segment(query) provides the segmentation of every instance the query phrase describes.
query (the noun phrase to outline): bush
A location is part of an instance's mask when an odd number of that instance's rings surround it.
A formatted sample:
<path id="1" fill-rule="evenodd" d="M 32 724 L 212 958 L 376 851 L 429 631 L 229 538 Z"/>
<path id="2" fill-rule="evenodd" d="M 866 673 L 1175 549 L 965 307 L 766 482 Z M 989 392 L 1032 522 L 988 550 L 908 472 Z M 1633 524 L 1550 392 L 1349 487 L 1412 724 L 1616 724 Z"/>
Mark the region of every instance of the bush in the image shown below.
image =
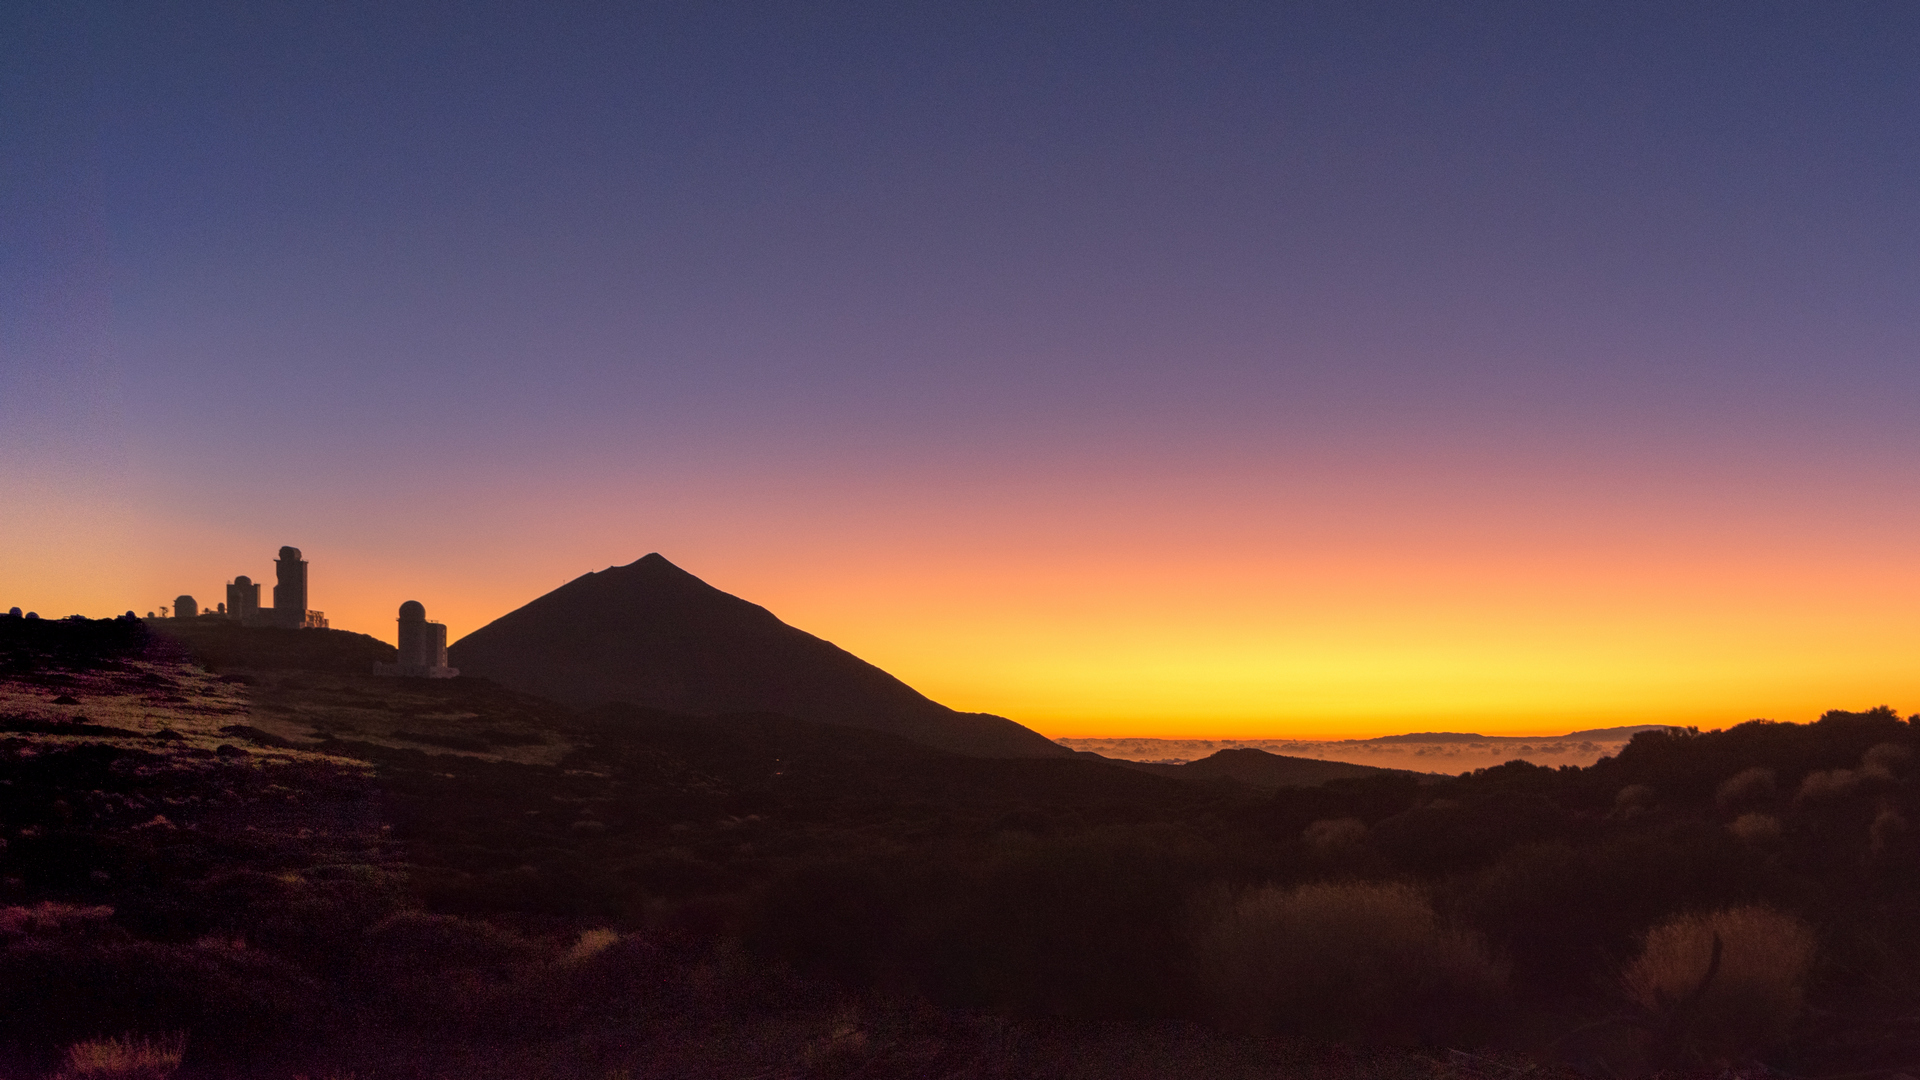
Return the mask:
<path id="1" fill-rule="evenodd" d="M 406 1024 L 429 1026 L 448 1023 L 464 1031 L 495 1028 L 501 1023 L 499 1004 L 522 968 L 540 956 L 537 946 L 507 928 L 453 916 L 407 912 L 393 916 L 365 932 L 358 975 L 363 979 L 366 998 L 384 1017 Z"/>
<path id="2" fill-rule="evenodd" d="M 1367 826 L 1357 818 L 1345 817 L 1341 818 L 1315 820 L 1303 831 L 1302 840 L 1310 848 L 1319 853 L 1329 853 L 1352 847 L 1364 841 L 1368 832 Z"/>
<path id="3" fill-rule="evenodd" d="M 1869 828 L 1869 854 L 1873 859 L 1884 860 L 1902 853 L 1908 846 L 1909 825 L 1905 817 L 1890 806 L 1881 808 Z"/>
<path id="4" fill-rule="evenodd" d="M 1859 784 L 1859 774 L 1847 769 L 1818 770 L 1808 774 L 1804 779 L 1795 800 L 1802 803 L 1817 802 L 1842 798 L 1852 793 Z"/>
<path id="5" fill-rule="evenodd" d="M 1813 931 L 1798 918 L 1750 905 L 1703 915 L 1687 915 L 1667 920 L 1647 931 L 1641 951 L 1622 977 L 1628 993 L 1660 1021 L 1660 1034 L 1670 1043 L 1665 1052 L 1689 1059 L 1742 1059 L 1784 1042 L 1803 1006 L 1803 983 L 1816 953 Z M 1716 937 L 1722 949 L 1717 969 L 1711 971 Z"/>
<path id="6" fill-rule="evenodd" d="M 1514 965 L 1516 976 L 1532 986 L 1535 997 L 1584 997 L 1614 973 L 1602 957 L 1630 955 L 1646 927 L 1676 910 L 1707 910 L 1735 906 L 1765 894 L 1766 855 L 1724 827 L 1694 820 L 1647 831 L 1624 832 L 1592 844 L 1549 843 L 1516 848 L 1483 874 L 1461 884 L 1460 911 Z"/>
<path id="7" fill-rule="evenodd" d="M 945 1007 L 992 1010 L 1015 1016 L 1116 1020 L 1179 1015 L 1188 1009 L 1186 901 L 1205 850 L 1176 834 L 1087 832 L 1045 837 L 1003 832 L 980 846 L 942 848 L 911 859 L 807 865 L 775 882 L 757 901 L 745 922 L 744 947 L 755 956 L 837 984 L 846 991 L 899 998 L 916 996 Z"/>
<path id="8" fill-rule="evenodd" d="M 1775 796 L 1777 780 L 1774 770 L 1762 767 L 1752 767 L 1741 771 L 1720 784 L 1716 792 L 1716 802 L 1724 811 L 1771 799 Z"/>
<path id="9" fill-rule="evenodd" d="M 171 944 L 137 940 L 102 915 L 112 909 L 45 903 L 29 908 L 7 908 L 0 920 L 0 1044 L 10 1049 L 35 1051 L 125 1030 L 192 1030 L 197 1044 L 219 1048 L 255 1037 L 260 1030 L 274 1029 L 289 1038 L 304 1035 L 326 996 L 309 976 L 267 952 L 212 938 L 197 944 Z"/>
<path id="10" fill-rule="evenodd" d="M 942 1004 L 991 1009 L 1016 1016 L 1064 1016 L 1112 1020 L 1167 1015 L 1186 1001 L 1184 943 L 1178 940 L 1194 857 L 1177 842 L 1094 834 L 1034 838 L 1012 835 L 997 838 L 983 855 L 953 871 L 927 866 L 922 886 L 930 891 L 902 926 L 880 984 L 908 988 Z"/>
<path id="11" fill-rule="evenodd" d="M 107 926 L 115 911 L 109 906 L 81 906 L 58 902 L 42 902 L 31 907 L 9 906 L 0 909 L 0 935 L 9 938 L 32 936 L 50 936 L 55 934 L 96 931 Z"/>
<path id="12" fill-rule="evenodd" d="M 177 1034 L 156 1039 L 126 1037 L 86 1041 L 69 1046 L 65 1059 L 65 1068 L 56 1075 L 56 1080 L 165 1080 L 177 1070 L 184 1054 L 186 1036 Z"/>
<path id="13" fill-rule="evenodd" d="M 1743 814 L 1734 820 L 1728 827 L 1731 833 L 1744 842 L 1758 846 L 1765 846 L 1778 841 L 1782 834 L 1782 825 L 1778 818 L 1771 815 L 1756 812 Z"/>
<path id="14" fill-rule="evenodd" d="M 604 928 L 594 928 L 582 932 L 578 939 L 563 955 L 563 961 L 570 963 L 577 963 L 593 958 L 619 942 L 620 936 L 617 932 Z"/>
<path id="15" fill-rule="evenodd" d="M 1632 817 L 1644 813 L 1653 806 L 1656 800 L 1656 794 L 1653 788 L 1644 784 L 1633 784 L 1621 788 L 1616 794 L 1614 801 L 1614 812 L 1619 817 Z"/>
<path id="16" fill-rule="evenodd" d="M 1426 897 L 1409 886 L 1390 884 L 1320 883 L 1289 890 L 1270 887 L 1256 890 L 1228 903 L 1202 932 L 1197 949 L 1198 976 L 1217 1001 L 1217 1016 L 1226 1027 L 1255 1034 L 1288 1034 L 1342 1041 L 1412 1042 L 1482 1037 L 1504 993 L 1505 972 L 1475 936 L 1442 927 Z"/>
<path id="17" fill-rule="evenodd" d="M 1867 750 L 1862 758 L 1861 772 L 1882 779 L 1890 779 L 1905 771 L 1912 761 L 1912 751 L 1904 745 L 1888 742 L 1878 744 Z"/>

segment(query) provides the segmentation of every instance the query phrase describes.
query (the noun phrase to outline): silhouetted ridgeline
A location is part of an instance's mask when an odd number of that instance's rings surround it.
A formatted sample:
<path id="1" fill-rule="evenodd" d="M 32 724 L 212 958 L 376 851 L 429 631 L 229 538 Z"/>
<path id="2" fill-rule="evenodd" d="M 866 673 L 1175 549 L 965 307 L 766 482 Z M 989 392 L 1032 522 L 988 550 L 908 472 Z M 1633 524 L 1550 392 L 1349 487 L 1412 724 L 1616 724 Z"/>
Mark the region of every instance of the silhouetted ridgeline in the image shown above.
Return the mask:
<path id="1" fill-rule="evenodd" d="M 653 553 L 633 563 L 585 575 L 462 638 L 449 649 L 450 662 L 468 674 L 580 707 L 617 702 L 693 714 L 764 712 L 880 730 L 954 752 L 983 756 L 1064 757 L 1071 752 L 1001 716 L 957 712 L 930 700 L 886 672 L 825 641 L 787 625 L 765 609 L 710 586 Z"/>
<path id="2" fill-rule="evenodd" d="M 1125 767 L 1185 780 L 1225 779 L 1263 788 L 1317 786 L 1331 781 L 1393 774 L 1412 775 L 1399 770 L 1274 754 L 1255 748 L 1225 748 L 1203 759 L 1179 764 L 1168 764 L 1107 759 Z"/>
<path id="3" fill-rule="evenodd" d="M 392 663 L 398 655 L 394 646 L 365 634 L 332 629 L 245 626 L 215 615 L 185 620 L 172 619 L 153 622 L 153 632 L 163 640 L 178 642 L 192 657 L 216 669 L 287 670 L 326 671 L 354 675 L 370 673 L 376 663 Z"/>
<path id="4" fill-rule="evenodd" d="M 1920 1058 L 1920 858 L 1916 728 L 1889 710 L 1830 714 L 1817 723 L 1641 733 L 1618 756 L 1582 770 L 1509 764 L 1454 778 L 1375 772 L 1307 787 L 1262 788 L 1230 777 L 1193 781 L 1089 757 L 987 758 L 952 754 L 884 732 L 763 713 L 695 716 L 622 704 L 577 710 L 479 679 L 397 680 L 336 668 L 335 641 L 315 630 L 226 649 L 219 675 L 140 646 L 133 631 L 72 626 L 59 633 L 124 635 L 107 650 L 44 638 L 0 680 L 0 710 L 14 734 L 0 742 L 0 1069 L 45 1076 L 66 1044 L 119 1033 L 187 1035 L 187 1065 L 197 1076 L 850 1076 L 1513 1077 L 1552 1062 L 1615 1076 L 1760 1063 L 1787 1075 L 1886 1074 Z M 1264 778 L 1293 766 L 1239 753 L 1217 767 Z M 1315 1049 L 1325 1042 L 1441 1047 L 1417 1052 Z"/>
<path id="5" fill-rule="evenodd" d="M 89 620 L 78 616 L 57 620 L 0 615 L 0 676 L 29 677 L 42 670 L 87 671 L 113 667 L 128 656 L 146 649 L 150 635 L 148 623 L 132 618 Z"/>

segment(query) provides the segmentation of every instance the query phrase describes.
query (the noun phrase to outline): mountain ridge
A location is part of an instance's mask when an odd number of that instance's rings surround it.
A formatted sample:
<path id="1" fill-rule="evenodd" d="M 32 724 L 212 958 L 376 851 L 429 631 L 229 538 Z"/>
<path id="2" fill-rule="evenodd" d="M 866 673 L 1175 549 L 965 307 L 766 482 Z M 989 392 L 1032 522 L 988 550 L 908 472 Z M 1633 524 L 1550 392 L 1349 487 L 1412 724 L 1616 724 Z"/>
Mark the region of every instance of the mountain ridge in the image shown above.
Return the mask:
<path id="1" fill-rule="evenodd" d="M 1651 730 L 1666 730 L 1674 725 L 1625 725 L 1615 727 L 1586 729 L 1559 735 L 1486 735 L 1475 733 L 1447 732 L 1419 732 L 1379 736 L 1363 739 L 1330 740 L 1347 743 L 1391 743 L 1408 742 L 1431 743 L 1464 742 L 1530 742 L 1563 740 L 1579 738 L 1588 739 L 1597 737 L 1610 738 Z"/>
<path id="2" fill-rule="evenodd" d="M 1081 753 L 1136 770 L 1182 780 L 1230 780 L 1260 788 L 1307 787 L 1319 786 L 1330 781 L 1390 776 L 1422 776 L 1404 770 L 1276 754 L 1255 748 L 1225 748 L 1207 757 L 1179 764 L 1130 761 L 1112 758 L 1085 751 Z"/>
<path id="3" fill-rule="evenodd" d="M 449 661 L 467 674 L 488 677 L 508 687 L 582 708 L 619 703 L 700 715 L 765 712 L 889 732 L 939 749 L 981 757 L 1065 757 L 1073 752 L 1011 720 L 985 713 L 964 713 L 932 701 L 897 678 L 840 647 L 785 623 L 765 608 L 710 585 L 655 552 L 630 563 L 584 574 L 461 638 L 449 647 Z"/>

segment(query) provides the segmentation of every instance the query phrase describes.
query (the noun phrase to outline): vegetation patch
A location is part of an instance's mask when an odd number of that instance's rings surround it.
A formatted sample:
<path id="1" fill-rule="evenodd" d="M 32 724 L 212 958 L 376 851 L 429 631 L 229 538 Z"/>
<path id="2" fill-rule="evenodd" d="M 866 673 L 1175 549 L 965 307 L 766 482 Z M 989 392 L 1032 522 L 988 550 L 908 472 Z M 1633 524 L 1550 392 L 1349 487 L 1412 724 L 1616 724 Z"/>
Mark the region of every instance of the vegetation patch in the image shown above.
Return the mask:
<path id="1" fill-rule="evenodd" d="M 760 714 L 697 718 L 625 706 L 576 711 L 479 681 L 382 679 L 332 668 L 329 638 L 312 667 L 299 667 L 299 637 L 263 644 L 274 666 L 217 670 L 129 625 L 45 624 L 7 647 L 6 714 L 20 722 L 0 740 L 0 1051 L 9 1075 L 48 1076 L 125 1060 L 182 1033 L 180 1077 L 846 1075 L 1506 1076 L 1714 1069 L 1870 1074 L 1920 1056 L 1909 1018 L 1920 989 L 1920 795 L 1911 765 L 1920 732 L 1891 710 L 1830 714 L 1814 725 L 1751 723 L 1723 732 L 1651 731 L 1586 769 L 1507 764 L 1451 778 L 1375 772 L 1305 787 L 1159 775 L 1086 757 L 1000 760 L 960 757 L 875 732 Z"/>

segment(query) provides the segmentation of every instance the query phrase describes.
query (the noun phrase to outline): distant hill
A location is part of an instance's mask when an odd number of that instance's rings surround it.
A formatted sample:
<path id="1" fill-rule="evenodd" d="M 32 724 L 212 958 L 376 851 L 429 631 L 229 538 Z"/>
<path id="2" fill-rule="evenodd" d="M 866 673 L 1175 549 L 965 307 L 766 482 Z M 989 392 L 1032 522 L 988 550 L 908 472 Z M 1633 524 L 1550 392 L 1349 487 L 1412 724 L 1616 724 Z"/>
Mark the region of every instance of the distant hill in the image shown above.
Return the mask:
<path id="1" fill-rule="evenodd" d="M 1514 743 L 1582 739 L 1624 740 L 1641 731 L 1666 730 L 1670 725 L 1631 725 L 1577 731 L 1561 735 L 1511 736 L 1490 736 L 1474 733 L 1442 732 L 1428 732 L 1381 736 L 1368 739 L 1343 740 L 1355 743 L 1483 743 L 1509 742 Z"/>
<path id="2" fill-rule="evenodd" d="M 1660 731 L 1675 730 L 1674 725 L 1629 725 L 1576 731 L 1560 737 L 1562 739 L 1600 739 L 1611 740 L 1630 737 L 1644 731 Z"/>
<path id="3" fill-rule="evenodd" d="M 1256 748 L 1230 748 L 1221 750 L 1204 759 L 1180 764 L 1115 761 L 1128 767 L 1184 780 L 1230 779 L 1256 787 L 1270 788 L 1318 786 L 1332 780 L 1406 773 L 1401 770 L 1273 754 Z"/>
<path id="4" fill-rule="evenodd" d="M 770 713 L 882 731 L 948 751 L 982 757 L 1066 757 L 1072 752 L 1011 720 L 986 714 L 962 713 L 932 701 L 884 671 L 831 644 L 784 623 L 763 608 L 708 585 L 655 552 L 631 564 L 581 576 L 457 641 L 449 650 L 450 662 L 466 675 L 488 677 L 508 687 L 583 708 L 619 702 L 682 713 L 704 714 Z"/>

